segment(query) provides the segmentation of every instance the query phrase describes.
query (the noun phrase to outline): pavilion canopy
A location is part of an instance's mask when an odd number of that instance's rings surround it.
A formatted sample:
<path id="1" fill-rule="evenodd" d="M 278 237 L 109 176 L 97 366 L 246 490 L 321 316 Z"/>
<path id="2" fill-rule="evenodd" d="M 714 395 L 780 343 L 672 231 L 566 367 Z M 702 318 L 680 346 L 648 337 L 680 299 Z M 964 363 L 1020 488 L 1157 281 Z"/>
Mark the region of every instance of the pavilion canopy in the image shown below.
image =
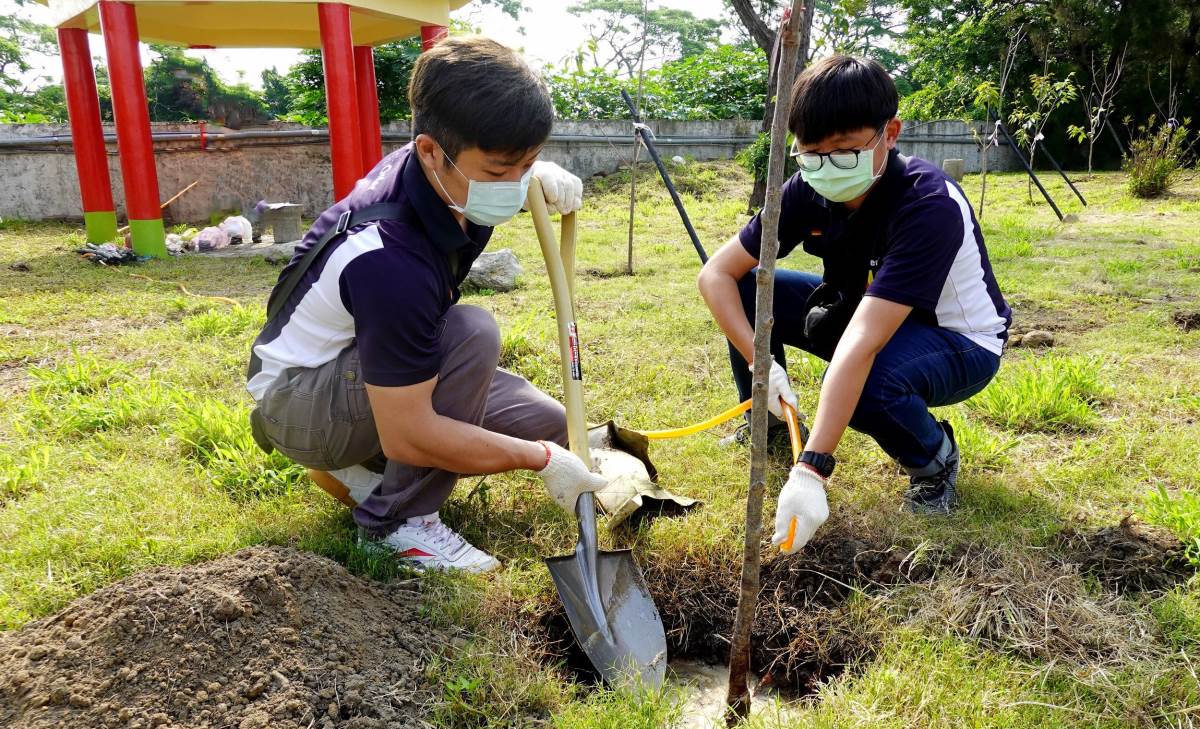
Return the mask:
<path id="1" fill-rule="evenodd" d="M 136 6 L 139 40 L 195 47 L 272 47 L 321 48 L 321 39 L 316 2 L 295 2 L 263 0 L 208 0 L 197 2 L 153 0 L 124 0 Z M 422 26 L 448 26 L 449 12 L 466 4 L 470 0 L 348 0 L 354 46 L 374 46 L 418 34 Z M 97 0 L 38 0 L 53 10 L 53 26 L 61 28 L 78 28 L 99 34 L 100 22 Z"/>

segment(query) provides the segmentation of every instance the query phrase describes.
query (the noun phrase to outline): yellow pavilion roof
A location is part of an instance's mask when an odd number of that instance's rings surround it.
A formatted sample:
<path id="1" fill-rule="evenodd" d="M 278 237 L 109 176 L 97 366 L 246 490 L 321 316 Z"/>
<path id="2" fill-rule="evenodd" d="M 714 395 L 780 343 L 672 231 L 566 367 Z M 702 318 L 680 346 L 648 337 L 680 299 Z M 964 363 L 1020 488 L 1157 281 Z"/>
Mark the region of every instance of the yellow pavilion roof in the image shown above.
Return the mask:
<path id="1" fill-rule="evenodd" d="M 124 0 L 136 6 L 139 35 L 142 41 L 191 46 L 320 48 L 320 36 L 316 2 L 298 2 L 294 0 L 204 0 L 196 2 L 181 2 L 177 0 Z M 347 0 L 350 9 L 354 45 L 377 45 L 415 35 L 423 25 L 449 25 L 449 11 L 465 5 L 470 0 Z M 99 34 L 100 26 L 97 0 L 38 0 L 52 9 L 54 27 L 82 28 Z"/>

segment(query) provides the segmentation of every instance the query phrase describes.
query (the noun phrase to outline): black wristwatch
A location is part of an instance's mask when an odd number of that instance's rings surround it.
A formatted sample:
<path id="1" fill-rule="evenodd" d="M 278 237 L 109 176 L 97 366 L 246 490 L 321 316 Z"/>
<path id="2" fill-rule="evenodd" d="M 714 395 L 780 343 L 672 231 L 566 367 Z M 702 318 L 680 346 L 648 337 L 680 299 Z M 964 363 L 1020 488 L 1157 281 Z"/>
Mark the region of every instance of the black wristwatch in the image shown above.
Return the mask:
<path id="1" fill-rule="evenodd" d="M 832 454 L 805 451 L 800 455 L 799 462 L 811 465 L 824 478 L 828 479 L 832 474 L 836 465 L 836 460 Z"/>

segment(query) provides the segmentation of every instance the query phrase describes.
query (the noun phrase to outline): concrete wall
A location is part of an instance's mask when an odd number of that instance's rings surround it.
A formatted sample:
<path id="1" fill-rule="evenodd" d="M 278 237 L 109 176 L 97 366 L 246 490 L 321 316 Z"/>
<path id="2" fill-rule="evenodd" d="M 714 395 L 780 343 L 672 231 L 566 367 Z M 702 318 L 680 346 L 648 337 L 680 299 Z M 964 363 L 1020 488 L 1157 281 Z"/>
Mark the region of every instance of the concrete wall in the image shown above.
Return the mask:
<path id="1" fill-rule="evenodd" d="M 155 135 L 177 134 L 177 138 L 155 141 L 160 193 L 164 200 L 197 180 L 201 182 L 167 210 L 168 221 L 204 222 L 213 211 L 240 209 L 261 199 L 302 203 L 307 217 L 315 216 L 333 200 L 328 144 L 322 130 L 309 130 L 294 124 L 276 123 L 254 131 L 284 131 L 306 136 L 281 139 L 259 138 L 219 138 L 233 130 L 209 125 L 206 146 L 201 150 L 197 125 L 153 124 Z M 78 219 L 81 215 L 76 170 L 67 125 L 0 125 L 0 217 L 27 219 Z M 628 163 L 632 152 L 630 124 L 626 121 L 559 122 L 543 156 L 566 167 L 582 177 L 609 173 Z M 753 120 L 723 121 L 660 121 L 651 123 L 664 158 L 679 155 L 700 160 L 725 159 L 753 140 L 760 124 Z M 939 163 L 947 157 L 965 158 L 967 172 L 978 171 L 978 150 L 965 123 L 955 121 L 906 125 L 901 150 Z M 115 142 L 109 142 L 110 177 L 118 210 L 123 218 L 124 197 Z M 384 154 L 404 144 L 410 134 L 407 123 L 394 123 L 384 127 Z M 1017 169 L 1017 163 L 1007 148 L 994 149 L 988 166 L 992 169 Z"/>

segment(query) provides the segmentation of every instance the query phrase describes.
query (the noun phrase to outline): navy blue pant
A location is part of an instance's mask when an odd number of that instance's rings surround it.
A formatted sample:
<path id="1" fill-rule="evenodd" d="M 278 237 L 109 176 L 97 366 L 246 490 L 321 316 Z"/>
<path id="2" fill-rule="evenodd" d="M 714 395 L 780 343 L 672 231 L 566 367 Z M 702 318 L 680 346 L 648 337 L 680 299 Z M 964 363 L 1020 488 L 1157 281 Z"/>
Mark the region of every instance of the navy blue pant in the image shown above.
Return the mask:
<path id="1" fill-rule="evenodd" d="M 927 408 L 960 403 L 983 389 L 998 371 L 1000 357 L 962 335 L 942 328 L 909 320 L 903 323 L 876 357 L 849 426 L 872 437 L 886 453 L 908 469 L 919 469 L 931 463 L 943 442 L 944 432 Z M 828 361 L 833 353 L 819 350 L 808 342 L 803 333 L 808 297 L 822 280 L 814 274 L 777 268 L 774 295 L 774 324 L 771 341 L 772 356 L 786 368 L 784 345 L 797 347 Z M 743 357 L 731 345 L 730 358 L 735 382 L 741 401 L 750 398 L 752 376 Z M 753 270 L 739 282 L 739 291 L 748 320 L 753 324 L 756 290 Z"/>

